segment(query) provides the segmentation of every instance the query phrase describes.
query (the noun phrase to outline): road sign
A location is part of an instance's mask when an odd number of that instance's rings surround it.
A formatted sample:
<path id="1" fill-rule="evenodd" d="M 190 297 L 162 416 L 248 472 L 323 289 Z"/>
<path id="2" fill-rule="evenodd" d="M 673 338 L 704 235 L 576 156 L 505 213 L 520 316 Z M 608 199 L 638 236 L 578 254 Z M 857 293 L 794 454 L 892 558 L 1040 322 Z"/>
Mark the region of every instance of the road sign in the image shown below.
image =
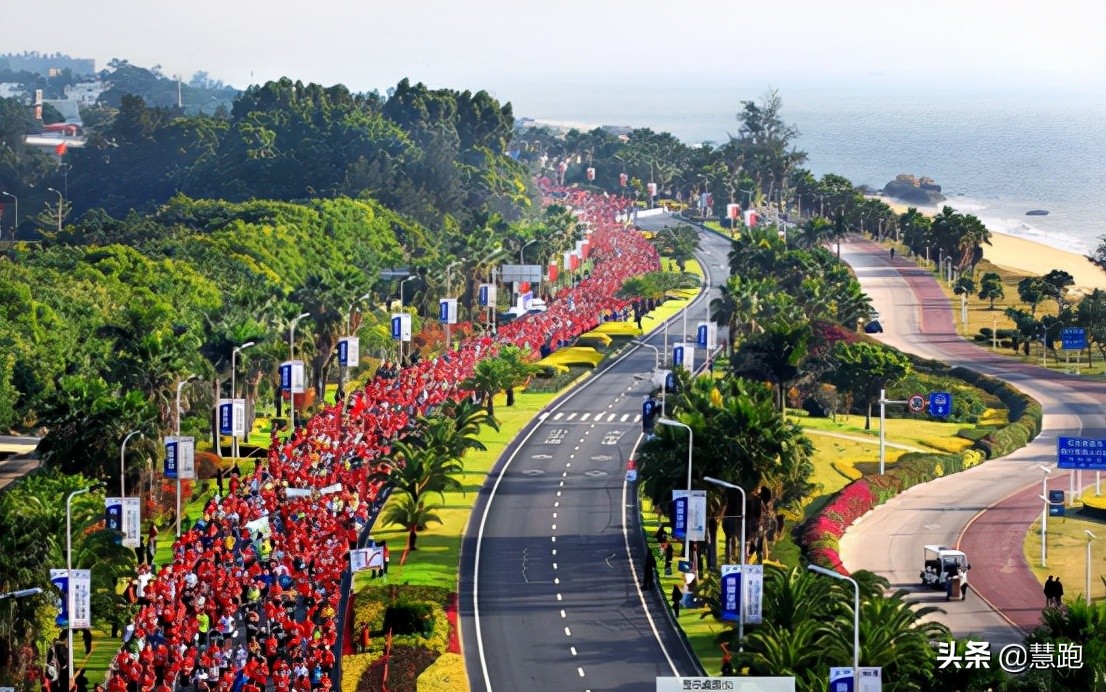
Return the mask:
<path id="1" fill-rule="evenodd" d="M 1080 327 L 1064 327 L 1061 331 L 1062 350 L 1081 350 L 1087 348 L 1087 342 L 1085 329 Z"/>
<path id="2" fill-rule="evenodd" d="M 952 408 L 952 395 L 947 392 L 934 392 L 929 394 L 929 415 L 937 417 L 947 417 L 951 414 Z"/>
<path id="3" fill-rule="evenodd" d="M 908 407 L 911 413 L 919 413 L 923 411 L 925 403 L 924 397 L 920 394 L 915 394 L 908 398 Z"/>
<path id="4" fill-rule="evenodd" d="M 1069 469 L 1106 471 L 1106 439 L 1094 438 L 1066 437 L 1058 437 L 1058 468 Z"/>
<path id="5" fill-rule="evenodd" d="M 1065 491 L 1061 489 L 1054 489 L 1048 491 L 1049 512 L 1049 516 L 1065 516 Z"/>

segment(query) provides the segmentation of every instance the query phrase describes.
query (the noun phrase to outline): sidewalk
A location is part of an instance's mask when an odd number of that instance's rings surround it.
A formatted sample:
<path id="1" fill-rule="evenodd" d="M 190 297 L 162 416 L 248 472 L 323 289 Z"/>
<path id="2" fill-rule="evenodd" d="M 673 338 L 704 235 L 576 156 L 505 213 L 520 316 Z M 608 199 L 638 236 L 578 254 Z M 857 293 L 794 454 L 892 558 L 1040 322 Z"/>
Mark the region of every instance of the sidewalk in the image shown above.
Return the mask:
<path id="1" fill-rule="evenodd" d="M 0 491 L 14 481 L 36 469 L 41 463 L 39 459 L 22 456 L 20 457 L 13 457 L 0 462 Z"/>
<path id="2" fill-rule="evenodd" d="M 971 564 L 970 583 L 973 591 L 1012 624 L 1027 632 L 1038 626 L 1045 603 L 1042 586 L 1031 570 L 1023 552 L 1026 535 L 1033 522 L 1040 517 L 1042 511 L 1041 486 L 1033 484 L 979 513 L 963 530 L 957 547 L 966 553 Z M 1069 474 L 1063 473 L 1049 478 L 1049 490 L 1068 489 Z"/>

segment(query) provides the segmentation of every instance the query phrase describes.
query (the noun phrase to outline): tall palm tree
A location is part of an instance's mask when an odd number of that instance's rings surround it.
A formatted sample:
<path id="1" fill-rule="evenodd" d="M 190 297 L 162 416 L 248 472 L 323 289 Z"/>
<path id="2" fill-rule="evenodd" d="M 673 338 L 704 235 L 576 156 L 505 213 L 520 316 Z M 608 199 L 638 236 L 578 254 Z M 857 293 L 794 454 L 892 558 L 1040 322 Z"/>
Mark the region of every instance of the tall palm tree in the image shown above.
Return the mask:
<path id="1" fill-rule="evenodd" d="M 393 442 L 389 453 L 381 459 L 388 470 L 380 474 L 394 489 L 411 498 L 413 502 L 418 503 L 424 494 L 435 492 L 444 497 L 445 490 L 462 490 L 463 486 L 454 476 L 463 472 L 463 466 L 458 459 L 448 457 L 438 450 L 422 446 L 418 441 L 418 433 L 405 439 Z"/>

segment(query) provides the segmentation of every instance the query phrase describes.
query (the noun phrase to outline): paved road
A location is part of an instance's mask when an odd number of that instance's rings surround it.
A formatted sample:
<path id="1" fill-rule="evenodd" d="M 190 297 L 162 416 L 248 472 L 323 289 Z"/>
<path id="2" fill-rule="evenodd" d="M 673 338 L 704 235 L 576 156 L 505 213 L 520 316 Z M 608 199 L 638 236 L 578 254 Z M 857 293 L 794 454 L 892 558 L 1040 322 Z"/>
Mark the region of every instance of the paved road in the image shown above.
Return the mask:
<path id="1" fill-rule="evenodd" d="M 652 690 L 657 676 L 697 675 L 695 661 L 669 622 L 663 595 L 654 588 L 643 592 L 638 587 L 644 553 L 635 494 L 624 482 L 626 465 L 641 434 L 640 414 L 655 356 L 653 350 L 635 348 L 575 391 L 528 427 L 490 474 L 467 527 L 461 558 L 460 606 L 464 653 L 472 690 L 531 691 Z M 713 284 L 726 278 L 728 242 L 708 236 L 704 240 L 704 263 Z M 688 322 L 689 337 L 705 311 L 706 300 L 701 296 Z M 682 319 L 672 320 L 670 339 L 682 331 Z M 666 223 L 670 217 L 647 219 L 651 226 Z M 660 347 L 664 337 L 657 333 L 648 341 Z"/>
<path id="2" fill-rule="evenodd" d="M 940 618 L 958 635 L 978 634 L 993 644 L 1021 641 L 1021 632 L 988 604 L 1010 614 L 1020 625 L 1031 621 L 1041 590 L 1024 560 L 1021 545 L 1032 517 L 1008 514 L 1009 522 L 986 514 L 965 530 L 975 516 L 1010 495 L 1026 489 L 1035 497 L 1040 491 L 1043 474 L 1035 465 L 1055 465 L 1057 435 L 1102 436 L 1106 431 L 1106 383 L 1055 373 L 993 354 L 956 336 L 949 303 L 931 274 L 900 258 L 891 263 L 884 248 L 866 241 L 844 244 L 841 257 L 854 267 L 864 291 L 871 296 L 886 331 L 877 337 L 904 351 L 957 364 L 1005 379 L 1041 402 L 1046 413 L 1043 432 L 1030 445 L 1005 458 L 910 489 L 879 508 L 849 530 L 841 541 L 842 559 L 849 570 L 870 569 L 888 577 L 894 586 L 918 589 L 920 601 L 932 601 L 948 611 Z M 945 603 L 943 595 L 918 588 L 924 543 L 957 545 L 962 533 L 972 567 L 969 578 L 974 592 L 963 602 Z M 1048 489 L 1068 488 L 1068 473 L 1053 470 Z"/>
<path id="3" fill-rule="evenodd" d="M 31 458 L 25 455 L 33 451 L 41 438 L 22 436 L 0 436 L 0 453 L 19 455 L 7 458 L 0 459 L 0 490 L 38 467 L 41 462 L 36 458 Z"/>

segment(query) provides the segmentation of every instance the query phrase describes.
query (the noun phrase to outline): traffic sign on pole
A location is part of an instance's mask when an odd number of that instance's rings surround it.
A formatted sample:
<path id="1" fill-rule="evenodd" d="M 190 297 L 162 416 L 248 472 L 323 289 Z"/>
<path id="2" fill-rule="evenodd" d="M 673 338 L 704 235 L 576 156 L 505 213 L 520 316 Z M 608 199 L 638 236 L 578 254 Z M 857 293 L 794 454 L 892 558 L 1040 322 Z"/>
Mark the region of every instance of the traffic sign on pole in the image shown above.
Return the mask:
<path id="1" fill-rule="evenodd" d="M 1066 469 L 1106 471 L 1106 439 L 1071 437 L 1058 437 L 1058 468 Z"/>
<path id="2" fill-rule="evenodd" d="M 952 411 L 952 397 L 951 393 L 945 392 L 932 392 L 929 396 L 929 415 L 937 417 L 948 417 Z"/>
<path id="3" fill-rule="evenodd" d="M 919 413 L 924 410 L 925 400 L 921 394 L 915 394 L 908 398 L 907 404 L 909 411 L 913 413 Z"/>
<path id="4" fill-rule="evenodd" d="M 1064 327 L 1061 331 L 1062 350 L 1082 350 L 1087 348 L 1087 342 L 1085 329 L 1081 327 Z"/>

